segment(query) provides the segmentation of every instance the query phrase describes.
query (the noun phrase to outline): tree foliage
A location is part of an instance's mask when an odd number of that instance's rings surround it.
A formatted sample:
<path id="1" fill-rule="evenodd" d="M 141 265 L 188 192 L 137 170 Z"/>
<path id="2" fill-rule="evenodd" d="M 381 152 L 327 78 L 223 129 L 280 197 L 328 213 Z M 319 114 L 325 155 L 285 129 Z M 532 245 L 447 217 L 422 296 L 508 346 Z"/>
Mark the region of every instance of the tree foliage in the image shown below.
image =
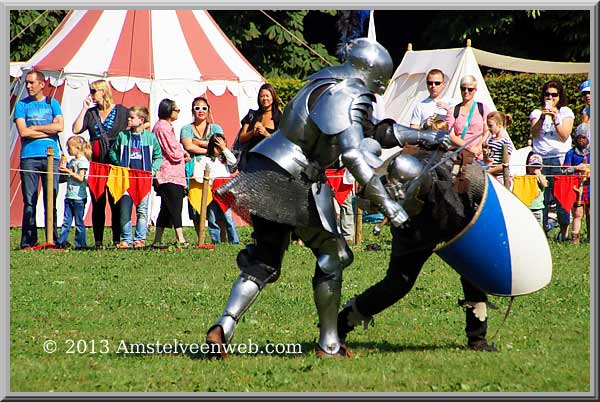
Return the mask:
<path id="1" fill-rule="evenodd" d="M 65 10 L 11 10 L 10 15 L 10 61 L 25 61 L 32 57 L 35 53 L 47 39 L 67 13 Z"/>
<path id="2" fill-rule="evenodd" d="M 469 11 L 446 11 L 437 18 L 432 18 L 424 31 L 423 38 L 431 48 L 456 47 L 457 43 L 465 44 L 466 39 L 471 39 L 476 47 L 485 50 L 517 57 L 554 61 L 588 61 L 590 54 L 590 13 L 582 10 L 522 10 L 508 11 L 504 10 L 483 12 L 475 10 Z"/>
<path id="3" fill-rule="evenodd" d="M 388 49 L 397 65 L 403 55 L 406 43 L 412 42 L 416 50 L 464 46 L 465 39 L 470 38 L 474 46 L 484 50 L 524 58 L 554 61 L 588 61 L 590 54 L 590 12 L 585 10 L 442 10 L 427 12 L 420 10 L 376 10 L 377 38 Z M 263 12 L 259 10 L 211 10 L 210 13 L 221 28 L 239 50 L 263 75 L 271 77 L 294 77 L 302 79 L 330 63 L 336 64 L 335 52 L 342 35 L 337 26 L 348 13 L 341 10 L 270 10 Z M 66 14 L 66 10 L 10 10 L 10 61 L 24 61 L 29 59 L 47 39 Z M 307 43 L 314 53 L 299 42 Z"/>
<path id="4" fill-rule="evenodd" d="M 246 58 L 262 73 L 269 76 L 294 77 L 302 78 L 330 64 L 336 64 L 337 60 L 329 52 L 323 43 L 308 43 L 305 34 L 305 20 L 309 11 L 305 10 L 293 11 L 254 11 L 211 11 L 211 15 Z M 330 15 L 336 15 L 337 11 L 324 11 L 320 12 Z M 307 43 L 313 51 L 309 50 L 303 43 Z"/>

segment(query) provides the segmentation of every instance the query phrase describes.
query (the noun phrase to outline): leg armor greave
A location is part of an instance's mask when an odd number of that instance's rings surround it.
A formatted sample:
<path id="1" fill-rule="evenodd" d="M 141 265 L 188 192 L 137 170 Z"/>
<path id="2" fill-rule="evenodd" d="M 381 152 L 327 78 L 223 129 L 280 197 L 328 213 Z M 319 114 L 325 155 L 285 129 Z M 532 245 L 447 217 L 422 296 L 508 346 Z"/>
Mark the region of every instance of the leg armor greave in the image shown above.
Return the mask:
<path id="1" fill-rule="evenodd" d="M 337 331 L 337 315 L 341 294 L 341 271 L 339 277 L 319 282 L 313 279 L 314 298 L 319 318 L 320 332 L 319 342 L 318 343 L 320 348 L 327 353 L 331 354 L 335 354 L 339 351 L 340 345 L 340 341 Z"/>
<path id="2" fill-rule="evenodd" d="M 222 326 L 225 343 L 230 343 L 239 320 L 256 299 L 260 291 L 259 285 L 248 278 L 242 272 L 233 284 L 228 301 L 221 316 L 213 326 Z"/>
<path id="3" fill-rule="evenodd" d="M 320 329 L 319 346 L 325 352 L 331 354 L 335 354 L 339 351 L 340 345 L 340 341 L 337 330 L 337 315 L 340 302 L 341 292 L 342 272 L 345 267 L 351 264 L 353 258 L 353 254 L 342 237 L 332 237 L 321 244 L 318 251 L 316 274 L 313 280 L 314 301 L 318 312 Z"/>

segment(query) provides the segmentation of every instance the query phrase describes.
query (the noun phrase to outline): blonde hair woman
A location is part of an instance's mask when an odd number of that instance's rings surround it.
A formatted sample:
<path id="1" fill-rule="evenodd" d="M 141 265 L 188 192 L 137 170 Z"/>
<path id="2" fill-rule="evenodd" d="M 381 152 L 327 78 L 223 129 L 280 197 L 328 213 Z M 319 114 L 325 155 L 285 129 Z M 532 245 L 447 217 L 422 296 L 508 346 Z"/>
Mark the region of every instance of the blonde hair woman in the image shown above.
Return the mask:
<path id="1" fill-rule="evenodd" d="M 108 156 L 109 151 L 118 133 L 126 129 L 128 125 L 127 119 L 130 111 L 120 104 L 115 104 L 109 83 L 104 80 L 96 80 L 89 85 L 89 93 L 85 98 L 81 109 L 72 126 L 73 133 L 78 134 L 88 131 L 92 150 L 92 162 L 109 163 Z M 105 209 L 107 196 L 110 205 L 112 218 L 112 230 L 113 244 L 118 244 L 120 240 L 120 228 L 118 208 L 109 192 L 105 191 L 97 200 L 92 194 L 92 223 L 96 248 L 102 247 L 103 242 L 105 219 Z"/>
<path id="2" fill-rule="evenodd" d="M 462 99 L 461 103 L 453 107 L 449 108 L 446 117 L 446 121 L 450 130 L 450 138 L 454 147 L 457 148 L 469 143 L 461 153 L 464 159 L 465 163 L 469 163 L 476 159 L 482 161 L 482 146 L 484 133 L 488 131 L 486 122 L 489 109 L 487 105 L 475 101 L 475 97 L 477 90 L 477 81 L 475 77 L 471 75 L 464 75 L 460 81 L 460 91 Z"/>

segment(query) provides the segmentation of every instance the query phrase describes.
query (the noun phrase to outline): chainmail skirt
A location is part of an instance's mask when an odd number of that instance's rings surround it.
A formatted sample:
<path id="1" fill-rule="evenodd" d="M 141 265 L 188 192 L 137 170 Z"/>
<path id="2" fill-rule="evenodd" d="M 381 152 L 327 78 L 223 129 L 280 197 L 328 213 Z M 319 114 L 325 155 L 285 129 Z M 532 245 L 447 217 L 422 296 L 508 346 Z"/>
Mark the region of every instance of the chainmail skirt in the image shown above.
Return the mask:
<path id="1" fill-rule="evenodd" d="M 293 177 L 273 161 L 259 154 L 249 153 L 246 167 L 229 181 L 215 190 L 215 197 L 233 209 L 242 219 L 251 224 L 251 215 L 259 216 L 268 220 L 297 227 L 319 227 L 321 223 L 311 189 L 311 182 L 306 179 L 298 179 Z"/>

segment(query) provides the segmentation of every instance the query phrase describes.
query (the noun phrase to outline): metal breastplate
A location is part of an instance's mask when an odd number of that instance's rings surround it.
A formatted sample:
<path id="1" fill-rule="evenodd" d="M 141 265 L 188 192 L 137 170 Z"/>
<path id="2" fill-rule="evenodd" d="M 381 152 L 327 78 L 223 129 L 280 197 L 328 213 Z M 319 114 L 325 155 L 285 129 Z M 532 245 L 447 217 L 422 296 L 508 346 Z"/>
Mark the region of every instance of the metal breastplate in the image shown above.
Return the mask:
<path id="1" fill-rule="evenodd" d="M 291 101 L 285 109 L 279 128 L 273 135 L 260 142 L 251 152 L 259 153 L 271 159 L 292 175 L 297 176 L 309 165 L 313 169 L 325 170 L 339 160 L 340 153 L 340 147 L 338 143 L 337 135 L 352 126 L 352 111 L 355 101 L 362 96 L 369 96 L 368 92 L 360 80 L 348 79 L 342 81 L 334 79 L 318 79 L 304 86 Z M 309 172 L 308 176 L 312 179 L 316 176 Z"/>

